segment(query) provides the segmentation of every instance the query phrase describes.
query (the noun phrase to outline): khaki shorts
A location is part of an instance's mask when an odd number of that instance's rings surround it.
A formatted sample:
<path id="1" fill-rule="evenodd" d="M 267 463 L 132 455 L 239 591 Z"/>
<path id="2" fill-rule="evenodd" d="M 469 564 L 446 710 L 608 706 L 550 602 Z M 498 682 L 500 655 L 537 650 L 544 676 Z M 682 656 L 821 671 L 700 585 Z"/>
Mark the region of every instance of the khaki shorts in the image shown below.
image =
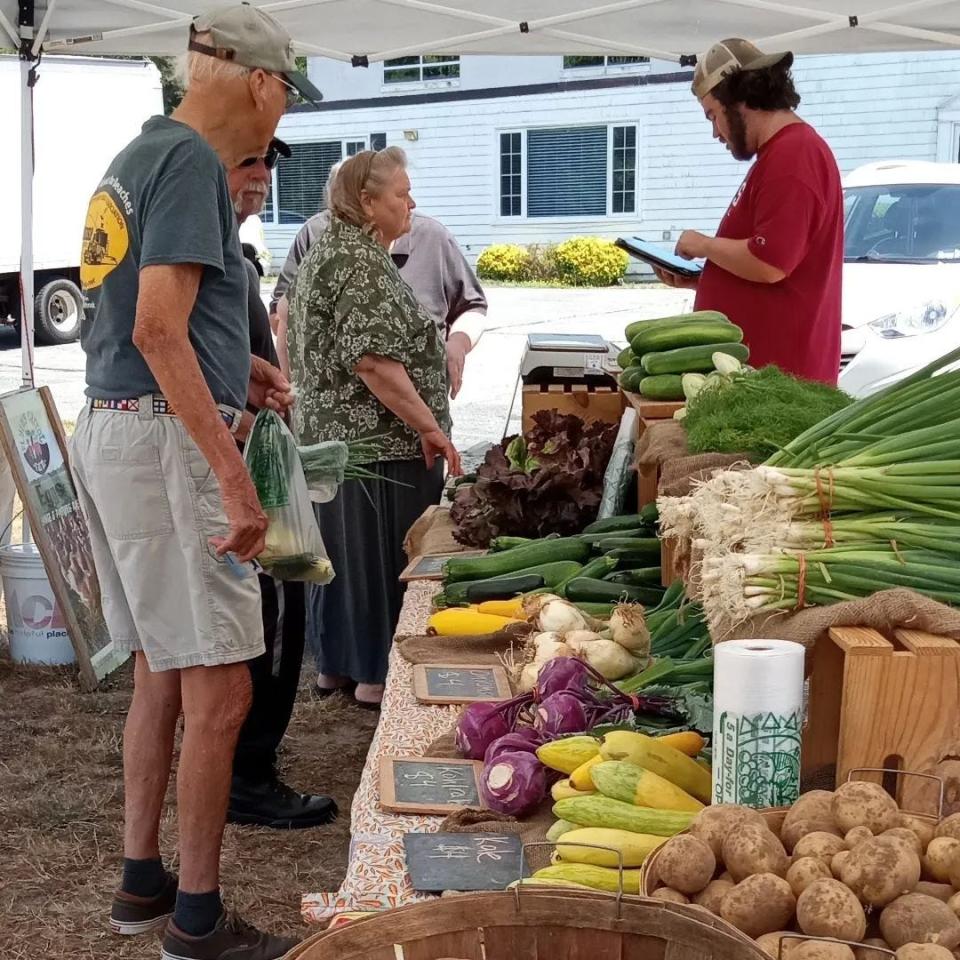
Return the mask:
<path id="1" fill-rule="evenodd" d="M 87 517 L 94 560 L 100 582 L 105 618 L 113 641 L 120 649 L 143 652 L 152 671 L 221 665 L 252 659 L 264 652 L 259 585 L 251 564 L 242 566 L 243 578 L 209 546 L 210 537 L 225 536 L 228 530 L 218 482 L 198 447 L 188 436 L 180 420 L 172 416 L 154 416 L 149 402 L 142 413 L 84 409 L 71 442 L 72 464 L 80 502 Z"/>

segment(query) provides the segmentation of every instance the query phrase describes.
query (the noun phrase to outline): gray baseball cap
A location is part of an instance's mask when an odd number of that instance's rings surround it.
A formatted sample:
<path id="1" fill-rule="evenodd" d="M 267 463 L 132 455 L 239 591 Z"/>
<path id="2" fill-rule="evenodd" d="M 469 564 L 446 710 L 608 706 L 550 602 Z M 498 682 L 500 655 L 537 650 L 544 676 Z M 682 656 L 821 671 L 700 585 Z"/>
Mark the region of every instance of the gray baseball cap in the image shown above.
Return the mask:
<path id="1" fill-rule="evenodd" d="M 322 100 L 322 94 L 304 75 L 297 70 L 292 41 L 288 33 L 280 23 L 264 11 L 247 3 L 235 3 L 209 11 L 194 18 L 190 28 L 189 50 L 229 61 L 245 67 L 264 70 L 281 76 L 305 99 L 315 104 Z M 210 33 L 214 45 L 198 43 L 194 38 L 197 33 Z"/>
<path id="2" fill-rule="evenodd" d="M 783 52 L 764 54 L 753 44 L 746 40 L 735 38 L 729 38 L 715 44 L 705 53 L 698 57 L 691 90 L 700 100 L 727 77 L 740 70 L 746 71 L 765 69 L 786 61 L 786 67 L 793 63 L 793 53 Z"/>

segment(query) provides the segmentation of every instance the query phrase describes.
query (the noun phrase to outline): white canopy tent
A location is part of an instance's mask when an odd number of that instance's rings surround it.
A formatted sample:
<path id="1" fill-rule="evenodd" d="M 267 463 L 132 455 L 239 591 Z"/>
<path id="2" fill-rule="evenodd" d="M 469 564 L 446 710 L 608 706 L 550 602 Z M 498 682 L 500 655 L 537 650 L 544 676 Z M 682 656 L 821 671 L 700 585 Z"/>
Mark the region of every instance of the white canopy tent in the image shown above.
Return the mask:
<path id="1" fill-rule="evenodd" d="M 720 38 L 735 36 L 751 39 L 764 49 L 789 49 L 800 54 L 960 48 L 960 0 L 806 0 L 802 5 L 772 0 L 447 0 L 253 0 L 286 25 L 300 53 L 349 61 L 360 67 L 374 61 L 421 53 L 530 55 L 571 54 L 644 55 L 690 67 L 698 53 Z M 138 55 L 176 55 L 185 49 L 188 22 L 194 15 L 224 1 L 162 0 L 0 0 L 0 46 L 14 45 L 22 57 L 21 159 L 22 222 L 21 293 L 23 383 L 33 384 L 32 167 L 32 127 L 31 90 L 37 58 L 43 52 Z"/>

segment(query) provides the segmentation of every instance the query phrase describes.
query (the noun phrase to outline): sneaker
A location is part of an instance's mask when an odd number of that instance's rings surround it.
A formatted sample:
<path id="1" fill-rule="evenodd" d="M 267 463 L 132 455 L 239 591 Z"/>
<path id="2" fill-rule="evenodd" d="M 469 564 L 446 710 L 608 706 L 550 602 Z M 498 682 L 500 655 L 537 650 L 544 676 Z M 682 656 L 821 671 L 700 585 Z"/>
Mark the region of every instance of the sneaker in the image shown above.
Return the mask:
<path id="1" fill-rule="evenodd" d="M 331 797 L 299 793 L 276 778 L 259 781 L 250 781 L 235 776 L 232 781 L 227 818 L 228 822 L 240 825 L 253 825 L 279 829 L 304 829 L 328 824 L 334 821 L 338 814 L 337 805 Z"/>
<path id="2" fill-rule="evenodd" d="M 297 940 L 275 937 L 261 932 L 238 917 L 223 913 L 211 933 L 201 937 L 191 936 L 179 930 L 171 919 L 162 943 L 161 960 L 279 960 L 297 945 Z"/>
<path id="3" fill-rule="evenodd" d="M 120 890 L 116 891 L 110 913 L 110 927 L 115 933 L 126 936 L 143 934 L 163 926 L 173 914 L 178 886 L 178 877 L 167 872 L 165 885 L 155 897 L 139 897 Z"/>

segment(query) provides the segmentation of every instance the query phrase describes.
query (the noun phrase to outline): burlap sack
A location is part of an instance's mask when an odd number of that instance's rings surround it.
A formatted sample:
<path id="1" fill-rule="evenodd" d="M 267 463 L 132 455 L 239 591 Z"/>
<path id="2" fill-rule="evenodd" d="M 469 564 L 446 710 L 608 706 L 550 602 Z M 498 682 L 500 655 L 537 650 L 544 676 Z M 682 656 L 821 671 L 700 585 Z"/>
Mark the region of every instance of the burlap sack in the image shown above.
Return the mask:
<path id="1" fill-rule="evenodd" d="M 529 624 L 519 623 L 496 633 L 473 636 L 450 636 L 396 635 L 395 640 L 404 659 L 413 664 L 435 663 L 456 664 L 501 664 L 504 658 L 513 655 L 519 657 L 525 638 L 534 628 Z"/>
<path id="2" fill-rule="evenodd" d="M 461 552 L 471 549 L 457 542 L 453 537 L 454 526 L 450 516 L 449 503 L 429 507 L 414 523 L 405 537 L 404 549 L 409 561 L 417 556 Z"/>
<path id="3" fill-rule="evenodd" d="M 676 457 L 662 463 L 658 487 L 658 493 L 663 496 L 687 496 L 697 484 L 709 479 L 717 469 L 729 469 L 741 464 L 743 469 L 748 469 L 752 466 L 742 454 L 729 454 L 708 453 Z"/>
<path id="4" fill-rule="evenodd" d="M 506 815 L 487 810 L 458 810 L 446 817 L 440 827 L 440 832 L 471 833 L 494 833 L 519 835 L 523 844 L 544 843 L 548 831 L 556 819 L 552 813 L 553 801 L 548 798 L 538 808 L 534 814 L 522 820 Z M 532 872 L 549 865 L 552 846 L 542 846 L 524 851 L 528 868 Z"/>
<path id="5" fill-rule="evenodd" d="M 657 466 L 668 460 L 688 455 L 686 433 L 681 422 L 670 419 L 650 423 L 643 432 L 636 443 L 634 461 L 637 466 Z"/>
<path id="6" fill-rule="evenodd" d="M 719 642 L 736 639 L 780 639 L 794 641 L 810 647 L 832 627 L 853 626 L 872 628 L 882 633 L 889 633 L 898 628 L 907 628 L 960 640 L 960 610 L 952 608 L 908 589 L 898 588 L 878 592 L 866 598 L 823 607 L 811 607 L 792 614 L 770 614 L 760 615 L 739 626 L 725 636 L 714 638 Z"/>

